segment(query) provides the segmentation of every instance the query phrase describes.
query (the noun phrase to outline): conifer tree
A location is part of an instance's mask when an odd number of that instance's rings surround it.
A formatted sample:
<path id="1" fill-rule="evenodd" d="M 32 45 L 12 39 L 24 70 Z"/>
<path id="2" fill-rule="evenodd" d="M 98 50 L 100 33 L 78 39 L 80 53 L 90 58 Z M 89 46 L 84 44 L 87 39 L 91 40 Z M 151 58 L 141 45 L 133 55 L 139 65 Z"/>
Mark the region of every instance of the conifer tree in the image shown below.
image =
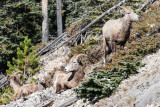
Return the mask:
<path id="1" fill-rule="evenodd" d="M 39 62 L 40 58 L 41 57 L 36 58 L 36 51 L 34 50 L 34 46 L 31 45 L 31 39 L 27 39 L 29 38 L 27 37 L 26 36 L 24 42 L 20 42 L 20 47 L 17 48 L 17 58 L 12 58 L 13 62 L 13 63 L 12 65 L 10 61 L 7 62 L 7 66 L 10 68 L 6 71 L 8 75 L 9 74 L 12 74 L 13 71 L 18 72 L 16 71 L 20 72 L 18 71 L 22 72 L 20 73 L 22 78 L 26 79 L 27 76 L 29 76 L 29 77 L 36 73 L 36 70 L 37 72 L 40 68 Z"/>
<path id="2" fill-rule="evenodd" d="M 99 72 L 94 72 L 90 74 L 88 78 L 82 82 L 82 84 L 78 87 L 74 89 L 74 90 L 79 98 L 84 98 L 84 100 L 94 101 L 95 99 L 98 100 L 104 97 L 109 97 L 117 88 L 121 82 L 123 80 L 134 74 L 138 73 L 137 70 L 140 66 L 141 67 L 145 65 L 140 62 L 139 61 L 134 63 L 126 62 L 118 62 L 118 66 L 122 66 L 119 68 L 115 67 L 110 70 L 109 70 L 106 72 L 99 70 L 97 71 Z"/>

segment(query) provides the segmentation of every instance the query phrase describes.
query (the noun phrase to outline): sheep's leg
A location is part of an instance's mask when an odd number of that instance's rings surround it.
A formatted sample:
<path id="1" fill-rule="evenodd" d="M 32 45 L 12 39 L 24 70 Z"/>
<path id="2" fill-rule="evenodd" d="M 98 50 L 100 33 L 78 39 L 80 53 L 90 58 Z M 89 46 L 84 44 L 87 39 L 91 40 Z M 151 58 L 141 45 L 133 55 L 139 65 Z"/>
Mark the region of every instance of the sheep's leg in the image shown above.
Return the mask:
<path id="1" fill-rule="evenodd" d="M 111 41 L 111 48 L 114 55 L 116 52 L 116 43 L 113 41 Z"/>
<path id="2" fill-rule="evenodd" d="M 12 97 L 12 100 L 15 101 L 21 97 L 22 90 L 20 88 L 17 92 L 16 91 Z"/>
<path id="3" fill-rule="evenodd" d="M 106 39 L 104 38 L 103 46 L 104 50 L 104 63 L 106 63 L 106 58 L 108 57 L 106 47 L 107 47 L 106 44 Z"/>
<path id="4" fill-rule="evenodd" d="M 61 89 L 64 90 L 65 90 L 66 86 L 65 88 L 65 84 L 61 84 Z"/>
<path id="5" fill-rule="evenodd" d="M 124 47 L 126 43 L 126 41 L 124 42 L 119 46 L 121 46 L 120 49 L 123 50 L 124 50 Z"/>
<path id="6" fill-rule="evenodd" d="M 61 88 L 61 85 L 59 84 L 57 84 L 56 89 L 56 93 L 60 92 Z"/>
<path id="7" fill-rule="evenodd" d="M 69 82 L 65 82 L 65 87 L 66 85 L 67 89 L 70 89 L 75 87 L 79 84 L 78 80 L 77 82 L 75 81 L 71 81 Z"/>
<path id="8" fill-rule="evenodd" d="M 124 50 L 124 45 L 121 45 L 121 48 L 119 49 Z"/>
<path id="9" fill-rule="evenodd" d="M 124 50 L 124 47 L 126 42 L 122 42 L 120 45 L 120 50 Z"/>
<path id="10" fill-rule="evenodd" d="M 22 91 L 21 91 L 17 93 L 16 96 L 15 100 L 19 99 L 21 96 Z"/>
<path id="11" fill-rule="evenodd" d="M 17 100 L 17 94 L 19 93 L 14 93 L 13 97 L 12 95 L 12 100 L 15 101 Z"/>
<path id="12" fill-rule="evenodd" d="M 63 89 L 64 90 L 70 89 L 69 88 L 65 83 Z"/>

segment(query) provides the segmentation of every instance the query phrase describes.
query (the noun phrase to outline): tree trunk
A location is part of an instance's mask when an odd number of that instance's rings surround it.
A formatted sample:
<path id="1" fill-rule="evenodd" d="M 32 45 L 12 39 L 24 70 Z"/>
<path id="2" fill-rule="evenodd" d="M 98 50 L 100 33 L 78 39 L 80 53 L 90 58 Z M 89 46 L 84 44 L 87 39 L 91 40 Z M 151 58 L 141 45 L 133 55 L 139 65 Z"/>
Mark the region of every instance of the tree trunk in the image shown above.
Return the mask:
<path id="1" fill-rule="evenodd" d="M 57 32 L 59 37 L 61 35 L 63 31 L 61 30 L 63 30 L 62 25 L 62 0 L 56 0 L 57 4 Z"/>
<path id="2" fill-rule="evenodd" d="M 42 0 L 42 14 L 43 18 L 42 27 L 42 43 L 47 43 L 48 42 L 49 32 L 48 19 L 48 0 Z"/>
<path id="3" fill-rule="evenodd" d="M 84 32 L 85 31 L 95 23 L 99 20 L 105 16 L 105 15 L 110 13 L 118 7 L 125 3 L 129 1 L 130 0 L 124 0 L 122 1 L 108 10 L 103 13 L 97 18 L 91 22 L 91 23 L 86 26 L 81 30 L 79 31 L 75 34 L 71 36 L 68 40 L 62 41 L 62 38 L 66 35 L 62 35 L 56 39 L 48 45 L 45 47 L 39 52 L 38 52 L 37 56 L 39 56 L 43 54 L 45 51 L 46 53 L 46 49 L 48 52 L 51 48 L 52 46 L 52 51 L 50 52 L 53 52 L 58 49 L 69 41 L 74 38 L 79 34 Z M 55 46 L 55 45 L 53 44 L 58 43 L 61 41 L 61 43 L 60 44 Z M 53 48 L 54 46 L 54 50 Z"/>

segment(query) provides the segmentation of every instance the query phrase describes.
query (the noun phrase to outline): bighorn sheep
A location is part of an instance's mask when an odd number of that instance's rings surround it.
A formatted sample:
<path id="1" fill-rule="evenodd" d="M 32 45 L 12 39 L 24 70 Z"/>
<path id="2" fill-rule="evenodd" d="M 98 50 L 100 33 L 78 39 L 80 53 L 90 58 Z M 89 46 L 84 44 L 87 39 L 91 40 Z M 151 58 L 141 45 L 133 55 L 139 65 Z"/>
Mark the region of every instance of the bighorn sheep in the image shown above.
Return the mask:
<path id="1" fill-rule="evenodd" d="M 9 79 L 11 88 L 13 88 L 14 94 L 12 97 L 13 102 L 14 101 L 18 99 L 23 96 L 23 97 L 28 95 L 39 90 L 45 89 L 44 88 L 45 80 L 42 79 L 41 81 L 41 77 L 40 79 L 39 77 L 38 84 L 32 83 L 34 84 L 27 84 L 21 85 L 19 81 L 16 76 L 17 75 L 12 75 L 7 79 Z"/>
<path id="2" fill-rule="evenodd" d="M 84 67 L 85 69 L 86 65 L 83 60 L 85 57 L 85 55 L 83 54 L 77 54 L 79 55 L 74 55 L 69 62 L 65 68 L 65 71 L 61 70 L 57 70 L 55 73 L 53 80 L 53 87 L 55 87 L 56 91 L 57 92 L 61 92 L 59 91 L 63 90 L 75 87 L 81 82 L 85 74 L 84 71 Z"/>
<path id="3" fill-rule="evenodd" d="M 13 76 L 11 76 L 7 79 L 9 79 L 11 88 L 13 89 L 14 95 L 12 97 L 13 102 L 14 101 L 19 98 L 20 96 L 20 93 L 19 93 L 21 89 L 21 85 L 22 86 L 18 80 L 15 75 Z M 18 98 L 17 98 L 17 97 L 18 97 Z"/>
<path id="4" fill-rule="evenodd" d="M 45 81 L 45 86 L 46 88 L 52 86 L 52 80 L 55 73 L 55 70 L 51 70 L 53 71 L 48 71 L 44 72 L 46 71 L 42 72 L 36 76 L 34 76 L 35 79 L 39 79 L 38 78 L 42 81 L 42 80 Z"/>
<path id="5" fill-rule="evenodd" d="M 102 29 L 103 34 L 103 38 L 104 42 L 103 41 L 104 55 L 104 62 L 106 63 L 107 58 L 108 56 L 111 52 L 115 53 L 116 51 L 116 45 L 120 45 L 122 50 L 123 48 L 124 50 L 124 46 L 130 35 L 130 31 L 132 22 L 137 21 L 139 20 L 139 16 L 135 13 L 134 12 L 131 8 L 127 7 L 121 7 L 123 12 L 124 12 L 125 15 L 121 18 L 114 20 L 110 20 L 105 23 Z"/>

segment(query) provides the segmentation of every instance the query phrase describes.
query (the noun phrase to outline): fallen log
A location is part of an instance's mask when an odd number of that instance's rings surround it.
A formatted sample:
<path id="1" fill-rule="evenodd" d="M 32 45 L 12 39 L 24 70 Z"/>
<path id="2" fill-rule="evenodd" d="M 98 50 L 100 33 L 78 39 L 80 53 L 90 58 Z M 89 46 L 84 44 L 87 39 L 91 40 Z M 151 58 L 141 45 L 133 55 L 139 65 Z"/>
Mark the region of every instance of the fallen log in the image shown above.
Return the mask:
<path id="1" fill-rule="evenodd" d="M 51 53 L 55 51 L 61 47 L 69 41 L 76 37 L 78 35 L 85 32 L 86 30 L 98 21 L 102 18 L 107 14 L 108 14 L 120 6 L 129 1 L 130 0 L 124 0 L 122 1 L 108 10 L 106 11 L 97 18 L 94 20 L 89 24 L 81 30 L 74 35 L 72 36 L 67 40 L 62 43 L 58 46 L 56 47 L 52 50 L 51 50 L 50 54 Z"/>
<path id="2" fill-rule="evenodd" d="M 114 10 L 118 7 L 129 1 L 130 0 L 124 0 L 122 1 L 118 4 L 114 6 L 102 14 L 97 18 L 94 20 L 89 24 L 81 30 L 74 35 L 72 36 L 67 40 L 63 42 L 58 46 L 55 47 L 50 53 L 54 52 L 55 51 L 61 47 L 69 41 L 74 38 L 77 39 L 76 36 L 80 34 L 81 33 L 85 32 L 85 31 L 99 20 L 105 16 L 107 14 L 108 14 Z M 40 56 L 46 53 L 51 50 L 52 46 L 54 46 L 54 44 L 60 42 L 64 36 L 65 34 L 64 32 L 62 35 L 55 39 L 55 40 L 45 47 L 39 52 L 38 52 L 37 56 Z M 143 11 L 145 11 L 146 6 L 155 2 L 157 0 L 150 0 L 144 4 L 141 8 L 140 10 Z M 109 1 L 105 1 L 107 2 L 101 5 L 102 6 L 111 0 L 107 0 Z"/>
<path id="3" fill-rule="evenodd" d="M 49 50 L 55 42 L 56 44 L 58 40 L 59 41 L 64 35 L 65 37 L 65 32 L 60 36 L 58 37 L 48 45 L 44 47 L 41 51 L 38 52 L 36 56 L 37 56 L 37 57 L 42 55 L 48 51 L 49 51 Z"/>
<path id="4" fill-rule="evenodd" d="M 143 5 L 140 10 L 144 12 L 146 7 L 150 4 L 152 4 L 157 0 L 149 0 L 144 4 Z"/>
<path id="5" fill-rule="evenodd" d="M 7 84 L 8 84 L 8 80 L 6 79 L 4 79 L 0 85 L 0 89 L 1 88 Z"/>
<path id="6" fill-rule="evenodd" d="M 79 98 L 75 97 L 67 101 L 63 104 L 57 107 L 65 107 L 69 106 L 79 100 L 77 99 Z"/>

